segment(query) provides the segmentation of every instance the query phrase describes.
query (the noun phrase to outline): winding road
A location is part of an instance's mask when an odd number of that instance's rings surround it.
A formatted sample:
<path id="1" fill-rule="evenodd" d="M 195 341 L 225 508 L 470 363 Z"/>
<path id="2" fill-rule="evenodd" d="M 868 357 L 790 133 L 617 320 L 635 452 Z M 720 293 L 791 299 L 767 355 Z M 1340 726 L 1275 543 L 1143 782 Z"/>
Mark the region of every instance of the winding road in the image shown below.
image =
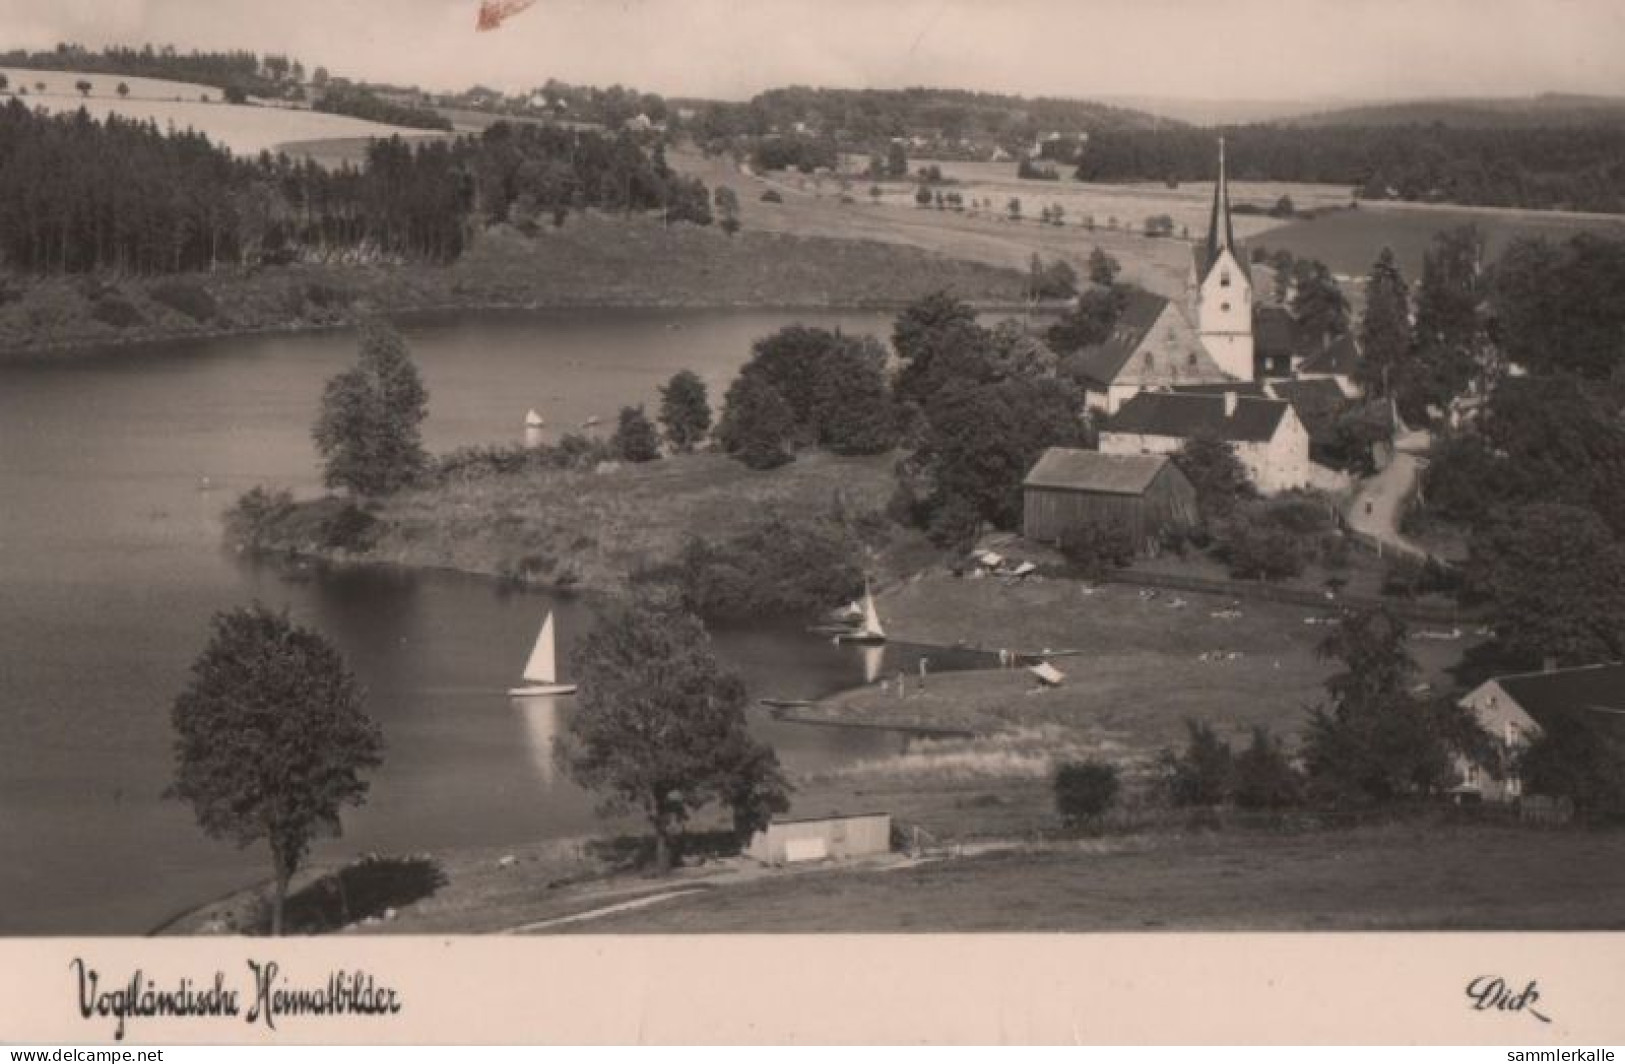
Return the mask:
<path id="1" fill-rule="evenodd" d="M 1361 481 L 1345 510 L 1345 518 L 1350 529 L 1357 534 L 1377 541 L 1383 549 L 1421 559 L 1430 557 L 1426 550 L 1402 534 L 1399 529 L 1403 505 L 1413 492 L 1419 475 L 1427 460 L 1424 456 L 1431 445 L 1431 436 L 1425 429 L 1403 431 L 1395 440 L 1395 452 L 1389 464 L 1379 473 Z"/>

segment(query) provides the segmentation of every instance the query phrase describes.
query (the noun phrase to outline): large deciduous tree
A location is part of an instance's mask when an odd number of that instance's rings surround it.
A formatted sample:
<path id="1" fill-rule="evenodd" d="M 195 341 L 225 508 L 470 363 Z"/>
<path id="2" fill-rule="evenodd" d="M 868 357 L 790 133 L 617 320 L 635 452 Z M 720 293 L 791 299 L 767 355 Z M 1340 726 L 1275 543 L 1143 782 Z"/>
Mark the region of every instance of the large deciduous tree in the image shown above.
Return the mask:
<path id="1" fill-rule="evenodd" d="M 421 424 L 427 414 L 427 393 L 402 337 L 384 322 L 370 319 L 361 325 L 358 363 L 328 381 L 313 434 L 317 448 L 324 461 L 323 477 L 327 486 L 369 496 L 388 495 L 416 481 L 428 463 L 421 439 Z"/>
<path id="2" fill-rule="evenodd" d="M 671 866 L 677 841 L 689 816 L 714 800 L 732 807 L 739 830 L 761 826 L 770 812 L 786 808 L 785 785 L 773 752 L 749 736 L 745 715 L 746 693 L 742 680 L 717 662 L 703 624 L 695 616 L 642 598 L 613 605 L 575 649 L 580 690 L 577 709 L 557 748 L 557 759 L 576 782 L 599 795 L 606 814 L 635 809 L 646 819 L 655 836 L 655 866 L 662 873 Z"/>
<path id="3" fill-rule="evenodd" d="M 1556 503 L 1533 503 L 1516 508 L 1473 538 L 1468 571 L 1469 591 L 1487 602 L 1500 653 L 1512 664 L 1533 668 L 1552 658 L 1559 665 L 1580 665 L 1625 658 L 1625 546 L 1592 510 Z"/>
<path id="4" fill-rule="evenodd" d="M 172 707 L 177 773 L 167 795 L 188 802 L 206 834 L 244 846 L 263 841 L 270 845 L 275 885 L 271 932 L 281 935 L 288 885 L 318 835 L 339 833 L 341 810 L 362 803 L 369 787 L 362 773 L 381 764 L 383 744 L 379 730 L 363 711 L 363 693 L 338 651 L 316 632 L 292 624 L 286 615 L 257 605 L 217 614 L 209 644 L 192 667 L 191 679 Z"/>
<path id="5" fill-rule="evenodd" d="M 688 453 L 703 441 L 711 429 L 712 417 L 706 385 L 698 375 L 687 369 L 674 375 L 660 391 L 661 399 L 659 418 L 668 445 L 675 453 Z"/>
<path id="6" fill-rule="evenodd" d="M 1318 647 L 1319 656 L 1342 666 L 1326 683 L 1331 705 L 1312 709 L 1304 749 L 1304 761 L 1311 788 L 1325 801 L 1361 803 L 1383 802 L 1434 794 L 1453 783 L 1455 755 L 1480 750 L 1483 739 L 1472 719 L 1450 699 L 1427 698 L 1413 692 L 1418 667 L 1406 647 L 1407 629 L 1402 620 L 1385 608 L 1347 612 Z"/>
<path id="7" fill-rule="evenodd" d="M 747 369 L 738 375 L 725 396 L 723 413 L 717 429 L 718 441 L 723 450 L 754 470 L 772 469 L 792 461 L 797 424 L 793 409 L 762 373 Z"/>

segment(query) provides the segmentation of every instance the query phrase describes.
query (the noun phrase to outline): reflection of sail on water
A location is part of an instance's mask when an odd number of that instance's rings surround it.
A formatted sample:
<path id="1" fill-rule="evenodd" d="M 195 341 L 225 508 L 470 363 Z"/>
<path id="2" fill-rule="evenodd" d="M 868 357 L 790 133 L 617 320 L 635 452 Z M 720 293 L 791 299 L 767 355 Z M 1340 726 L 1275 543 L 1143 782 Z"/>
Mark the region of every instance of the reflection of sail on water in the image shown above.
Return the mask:
<path id="1" fill-rule="evenodd" d="M 557 773 L 553 757 L 554 741 L 559 732 L 561 724 L 561 710 L 558 701 L 551 699 L 525 699 L 517 706 L 521 715 L 533 762 L 544 787 L 552 787 Z"/>
<path id="2" fill-rule="evenodd" d="M 865 684 L 875 684 L 879 679 L 881 674 L 884 655 L 884 647 L 872 644 L 860 646 Z"/>

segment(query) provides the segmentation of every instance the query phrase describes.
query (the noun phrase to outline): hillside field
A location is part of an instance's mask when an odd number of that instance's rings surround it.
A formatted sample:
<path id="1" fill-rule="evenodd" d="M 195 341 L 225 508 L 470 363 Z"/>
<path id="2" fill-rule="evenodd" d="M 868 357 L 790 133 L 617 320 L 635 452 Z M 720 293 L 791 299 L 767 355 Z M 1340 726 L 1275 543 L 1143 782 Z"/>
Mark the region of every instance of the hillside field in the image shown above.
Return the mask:
<path id="1" fill-rule="evenodd" d="M 12 86 L 6 96 L 15 96 L 28 106 L 56 113 L 82 109 L 99 121 L 112 114 L 156 122 L 159 128 L 194 129 L 238 155 L 252 155 L 293 142 L 354 138 L 439 135 L 433 131 L 408 129 L 282 105 L 235 105 L 223 103 L 220 89 L 211 86 L 146 78 L 0 67 Z M 89 97 L 82 97 L 74 86 L 81 78 L 93 84 Z M 122 81 L 131 91 L 124 99 L 117 95 L 116 87 Z"/>
<path id="2" fill-rule="evenodd" d="M 1411 204 L 1367 202 L 1357 210 L 1337 212 L 1313 219 L 1296 221 L 1263 234 L 1252 241 L 1274 251 L 1283 248 L 1298 257 L 1318 258 L 1341 276 L 1365 276 L 1384 245 L 1393 249 L 1408 280 L 1419 279 L 1423 255 L 1439 232 L 1467 224 L 1476 225 L 1487 237 L 1487 253 L 1493 260 L 1514 238 L 1541 237 L 1556 241 L 1566 240 L 1581 232 L 1595 232 L 1625 239 L 1625 217 L 1586 214 Z"/>

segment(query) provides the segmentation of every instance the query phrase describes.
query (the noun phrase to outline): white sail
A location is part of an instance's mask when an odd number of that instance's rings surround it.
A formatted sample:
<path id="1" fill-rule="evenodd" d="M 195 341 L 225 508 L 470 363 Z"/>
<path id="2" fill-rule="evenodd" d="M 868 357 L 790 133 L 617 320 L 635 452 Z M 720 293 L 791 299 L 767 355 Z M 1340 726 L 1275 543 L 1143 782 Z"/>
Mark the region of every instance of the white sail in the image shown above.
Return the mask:
<path id="1" fill-rule="evenodd" d="M 863 625 L 862 630 L 863 634 L 876 637 L 884 635 L 872 596 L 866 586 L 863 607 Z"/>
<path id="2" fill-rule="evenodd" d="M 547 615 L 533 649 L 524 669 L 523 678 L 527 681 L 538 684 L 556 684 L 556 670 L 553 616 L 551 610 Z"/>

